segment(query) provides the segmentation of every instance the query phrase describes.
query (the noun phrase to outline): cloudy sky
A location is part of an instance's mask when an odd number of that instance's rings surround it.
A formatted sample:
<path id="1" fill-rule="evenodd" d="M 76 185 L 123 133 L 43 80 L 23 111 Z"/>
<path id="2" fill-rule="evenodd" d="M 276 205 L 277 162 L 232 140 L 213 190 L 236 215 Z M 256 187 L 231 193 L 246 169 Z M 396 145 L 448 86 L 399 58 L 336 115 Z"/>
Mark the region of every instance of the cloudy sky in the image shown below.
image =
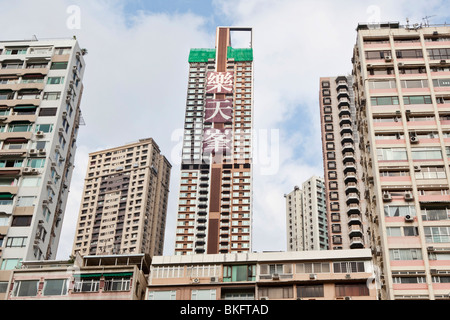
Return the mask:
<path id="1" fill-rule="evenodd" d="M 81 107 L 86 124 L 79 131 L 75 166 L 57 259 L 66 259 L 70 254 L 87 165 L 88 153 L 153 136 L 173 166 L 172 172 L 164 255 L 173 255 L 179 178 L 180 174 L 180 134 L 183 128 L 188 74 L 187 60 L 190 48 L 213 48 L 217 26 L 252 26 L 254 33 L 253 41 L 255 64 L 254 114 L 255 144 L 253 251 L 286 251 L 285 214 L 284 194 L 314 175 L 323 176 L 318 96 L 320 76 L 346 75 L 351 72 L 351 56 L 356 37 L 355 29 L 360 22 L 392 21 L 420 23 L 428 16 L 429 22 L 437 24 L 450 23 L 450 2 L 437 0 L 420 1 L 290 0 L 61 0 L 22 0 L 12 1 L 0 0 L 0 40 L 31 39 L 34 34 L 38 39 L 71 37 L 76 35 L 81 47 L 88 49 L 84 81 L 85 89 Z"/>

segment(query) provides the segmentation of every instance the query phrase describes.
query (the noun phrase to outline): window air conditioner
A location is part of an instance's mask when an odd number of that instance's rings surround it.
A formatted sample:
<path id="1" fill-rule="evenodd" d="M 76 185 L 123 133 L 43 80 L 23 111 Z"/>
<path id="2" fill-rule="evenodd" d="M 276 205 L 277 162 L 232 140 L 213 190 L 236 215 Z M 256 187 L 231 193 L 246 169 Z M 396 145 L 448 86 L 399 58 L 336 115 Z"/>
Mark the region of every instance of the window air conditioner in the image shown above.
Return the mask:
<path id="1" fill-rule="evenodd" d="M 410 137 L 410 142 L 413 144 L 415 144 L 419 143 L 419 138 L 418 140 L 417 136 L 413 135 Z"/>
<path id="2" fill-rule="evenodd" d="M 412 194 L 413 193 L 406 193 L 405 195 L 405 199 L 406 201 L 410 201 L 414 200 L 414 198 Z"/>

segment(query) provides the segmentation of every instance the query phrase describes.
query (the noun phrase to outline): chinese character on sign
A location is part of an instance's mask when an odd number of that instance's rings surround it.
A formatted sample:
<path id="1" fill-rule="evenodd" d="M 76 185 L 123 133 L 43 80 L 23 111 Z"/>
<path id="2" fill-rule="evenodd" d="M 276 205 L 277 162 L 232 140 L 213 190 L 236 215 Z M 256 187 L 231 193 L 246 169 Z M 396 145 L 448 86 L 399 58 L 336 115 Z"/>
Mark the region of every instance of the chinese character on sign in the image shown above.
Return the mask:
<path id="1" fill-rule="evenodd" d="M 232 102 L 229 100 L 206 100 L 205 111 L 205 122 L 223 123 L 227 122 L 231 122 L 232 118 Z"/>
<path id="2" fill-rule="evenodd" d="M 232 93 L 234 82 L 234 72 L 209 72 L 207 78 L 206 93 Z"/>
<path id="3" fill-rule="evenodd" d="M 203 153 L 205 154 L 214 152 L 217 153 L 224 153 L 228 154 L 231 153 L 232 137 L 232 133 L 230 129 L 216 129 L 212 128 L 204 130 L 203 141 Z"/>

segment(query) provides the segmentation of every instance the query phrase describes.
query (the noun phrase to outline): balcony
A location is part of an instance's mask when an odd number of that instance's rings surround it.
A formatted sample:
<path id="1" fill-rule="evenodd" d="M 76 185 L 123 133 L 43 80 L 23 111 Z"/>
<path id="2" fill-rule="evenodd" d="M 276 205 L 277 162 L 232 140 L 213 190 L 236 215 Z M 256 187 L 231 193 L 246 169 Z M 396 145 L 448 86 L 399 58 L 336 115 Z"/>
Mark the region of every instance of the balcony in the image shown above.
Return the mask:
<path id="1" fill-rule="evenodd" d="M 350 100 L 347 98 L 342 98 L 338 100 L 338 106 L 339 108 L 343 106 L 350 106 Z"/>
<path id="2" fill-rule="evenodd" d="M 361 216 L 357 214 L 353 214 L 349 216 L 348 224 L 351 226 L 354 225 L 361 225 L 362 223 Z"/>
<path id="3" fill-rule="evenodd" d="M 345 106 L 341 107 L 339 111 L 339 115 L 340 117 L 343 116 L 351 116 L 351 111 L 349 107 L 348 106 Z"/>
<path id="4" fill-rule="evenodd" d="M 342 116 L 340 119 L 340 126 L 342 127 L 344 125 L 351 125 L 352 123 L 352 119 L 351 117 L 347 115 L 348 116 Z"/>
<path id="5" fill-rule="evenodd" d="M 354 144 L 352 143 L 344 143 L 342 148 L 342 152 L 345 153 L 353 152 L 355 151 L 354 146 Z"/>
<path id="6" fill-rule="evenodd" d="M 349 133 L 344 133 L 341 137 L 341 143 L 344 144 L 348 143 L 353 144 L 354 142 L 353 135 Z"/>
<path id="7" fill-rule="evenodd" d="M 350 243 L 350 248 L 353 249 L 359 249 L 364 248 L 364 243 L 363 238 L 359 237 L 353 237 L 355 238 L 351 238 Z"/>
<path id="8" fill-rule="evenodd" d="M 343 162 L 346 163 L 350 162 L 353 163 L 355 162 L 355 156 L 353 152 L 348 152 L 344 154 L 343 155 Z"/>
<path id="9" fill-rule="evenodd" d="M 346 185 L 345 190 L 347 195 L 351 193 L 356 193 L 358 192 L 358 188 L 357 183 L 350 183 Z"/>
<path id="10" fill-rule="evenodd" d="M 347 90 L 349 89 L 348 84 L 346 81 L 338 81 L 337 86 L 337 90 L 343 90 L 341 89 Z"/>
<path id="11" fill-rule="evenodd" d="M 357 177 L 356 173 L 350 172 L 346 174 L 344 180 L 345 183 L 356 182 L 357 182 Z"/>
<path id="12" fill-rule="evenodd" d="M 353 162 L 347 162 L 345 163 L 344 164 L 344 173 L 346 174 L 350 172 L 352 172 L 356 173 L 356 164 Z"/>
<path id="13" fill-rule="evenodd" d="M 354 238 L 362 238 L 363 236 L 363 231 L 361 226 L 359 225 L 350 225 L 348 229 L 349 233 L 349 237 Z"/>
<path id="14" fill-rule="evenodd" d="M 361 213 L 361 210 L 359 204 L 351 204 L 348 206 L 347 213 L 349 215 L 358 215 L 358 217 Z"/>
<path id="15" fill-rule="evenodd" d="M 348 205 L 354 203 L 359 203 L 360 199 L 358 194 L 356 193 L 351 193 L 347 195 L 346 200 L 346 201 Z"/>
<path id="16" fill-rule="evenodd" d="M 353 134 L 353 128 L 351 124 L 341 124 L 341 130 L 340 134 L 343 135 L 343 134 L 348 133 Z"/>
<path id="17" fill-rule="evenodd" d="M 206 208 L 207 206 L 207 202 L 205 201 L 199 201 L 198 206 L 200 208 Z"/>
<path id="18" fill-rule="evenodd" d="M 337 96 L 339 100 L 345 98 L 350 99 L 350 97 L 349 93 L 347 89 L 341 89 L 340 91 L 339 89 Z"/>
<path id="19" fill-rule="evenodd" d="M 203 224 L 207 222 L 207 221 L 206 217 L 199 217 L 197 220 L 197 221 L 199 224 Z"/>

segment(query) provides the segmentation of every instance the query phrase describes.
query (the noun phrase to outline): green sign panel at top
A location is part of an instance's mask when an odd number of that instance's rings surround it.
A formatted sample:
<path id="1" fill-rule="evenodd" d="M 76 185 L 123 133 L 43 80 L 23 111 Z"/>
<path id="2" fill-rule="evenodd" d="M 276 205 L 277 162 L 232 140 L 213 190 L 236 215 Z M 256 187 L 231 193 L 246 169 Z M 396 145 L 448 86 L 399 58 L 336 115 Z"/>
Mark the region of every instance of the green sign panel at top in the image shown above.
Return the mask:
<path id="1" fill-rule="evenodd" d="M 228 47 L 227 53 L 227 57 L 228 59 L 232 59 L 232 58 L 236 61 L 253 61 L 253 49 L 251 48 L 243 48 L 235 49 L 231 47 Z"/>
<path id="2" fill-rule="evenodd" d="M 215 59 L 216 55 L 216 50 L 214 49 L 191 49 L 190 52 L 189 59 L 189 63 L 196 62 L 208 62 L 208 59 Z"/>
<path id="3" fill-rule="evenodd" d="M 191 49 L 189 56 L 189 63 L 198 62 L 208 62 L 209 59 L 216 59 L 216 49 Z M 233 59 L 236 61 L 253 61 L 253 49 L 249 48 L 245 49 L 228 47 L 227 50 L 227 59 Z"/>

